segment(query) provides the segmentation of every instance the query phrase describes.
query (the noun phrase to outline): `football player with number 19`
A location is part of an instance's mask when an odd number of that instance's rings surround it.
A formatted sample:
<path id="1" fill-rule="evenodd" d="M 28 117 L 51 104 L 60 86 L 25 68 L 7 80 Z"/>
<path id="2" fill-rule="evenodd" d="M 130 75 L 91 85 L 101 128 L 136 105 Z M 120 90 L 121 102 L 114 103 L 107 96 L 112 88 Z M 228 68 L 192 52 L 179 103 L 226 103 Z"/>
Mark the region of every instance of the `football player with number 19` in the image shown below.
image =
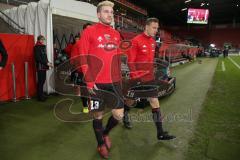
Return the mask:
<path id="1" fill-rule="evenodd" d="M 158 30 L 159 24 L 159 20 L 156 18 L 148 18 L 146 21 L 145 28 L 144 32 L 132 39 L 132 46 L 129 51 L 128 56 L 128 64 L 130 71 L 130 75 L 131 79 L 134 79 L 139 80 L 144 83 L 154 82 L 155 77 L 154 72 L 154 57 L 155 53 L 156 43 L 154 39 Z M 167 131 L 166 133 L 163 129 L 162 122 L 162 118 L 160 110 L 160 106 L 159 101 L 156 94 L 156 96 L 154 97 L 147 98 L 147 99 L 150 103 L 152 110 L 152 112 L 153 120 L 156 126 L 157 130 L 157 139 L 160 140 L 169 140 L 177 138 L 173 135 L 169 135 Z M 129 128 L 130 123 L 128 117 L 128 112 L 129 108 L 125 105 L 124 118 L 124 123 L 125 127 Z M 126 100 L 128 106 L 134 103 L 134 101 L 132 100 Z M 141 71 L 147 71 L 145 75 L 142 74 Z"/>

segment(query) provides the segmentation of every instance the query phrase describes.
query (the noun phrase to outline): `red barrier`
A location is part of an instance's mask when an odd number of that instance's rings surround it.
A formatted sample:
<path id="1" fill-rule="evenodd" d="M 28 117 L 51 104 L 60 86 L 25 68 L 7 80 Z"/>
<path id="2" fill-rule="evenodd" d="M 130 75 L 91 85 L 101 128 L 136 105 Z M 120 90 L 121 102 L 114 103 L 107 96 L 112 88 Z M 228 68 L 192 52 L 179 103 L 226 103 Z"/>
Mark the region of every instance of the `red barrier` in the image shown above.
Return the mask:
<path id="1" fill-rule="evenodd" d="M 27 62 L 29 63 L 28 76 L 29 95 L 32 96 L 35 94 L 36 90 L 36 72 L 35 68 L 33 51 L 34 41 L 34 37 L 31 35 L 9 34 L 0 34 L 0 38 L 2 41 L 7 51 L 8 55 L 8 61 L 6 67 L 2 70 L 0 70 L 0 101 L 12 100 L 13 96 L 13 84 L 12 79 L 11 64 L 13 63 L 15 64 L 16 86 L 16 92 L 17 98 L 20 98 L 25 96 L 25 90 L 24 69 L 24 63 Z"/>

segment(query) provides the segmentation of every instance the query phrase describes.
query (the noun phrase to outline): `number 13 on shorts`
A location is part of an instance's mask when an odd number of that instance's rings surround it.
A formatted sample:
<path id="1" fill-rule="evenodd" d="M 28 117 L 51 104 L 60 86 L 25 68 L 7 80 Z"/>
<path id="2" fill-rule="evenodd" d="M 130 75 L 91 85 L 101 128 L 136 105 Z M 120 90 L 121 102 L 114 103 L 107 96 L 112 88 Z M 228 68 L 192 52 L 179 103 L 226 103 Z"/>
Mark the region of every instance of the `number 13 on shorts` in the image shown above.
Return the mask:
<path id="1" fill-rule="evenodd" d="M 100 104 L 99 101 L 94 100 L 90 100 L 90 109 L 91 111 L 96 110 L 98 110 L 100 105 L 98 104 Z"/>

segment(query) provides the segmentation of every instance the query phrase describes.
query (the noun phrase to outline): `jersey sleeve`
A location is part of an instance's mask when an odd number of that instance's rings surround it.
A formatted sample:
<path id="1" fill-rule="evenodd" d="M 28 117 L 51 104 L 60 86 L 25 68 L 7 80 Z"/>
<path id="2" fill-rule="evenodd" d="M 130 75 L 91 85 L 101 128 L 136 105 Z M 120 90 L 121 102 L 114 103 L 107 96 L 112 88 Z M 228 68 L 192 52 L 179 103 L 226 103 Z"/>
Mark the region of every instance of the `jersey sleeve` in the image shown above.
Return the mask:
<path id="1" fill-rule="evenodd" d="M 80 69 L 84 74 L 85 81 L 87 85 L 88 88 L 93 88 L 94 84 L 94 83 L 91 76 L 91 71 L 88 71 L 89 67 L 88 66 L 88 59 L 90 47 L 90 37 L 91 33 L 90 33 L 89 29 L 85 29 L 82 33 L 81 37 L 78 43 L 78 47 L 79 59 L 78 57 L 80 64 Z"/>
<path id="2" fill-rule="evenodd" d="M 131 78 L 135 78 L 137 76 L 135 72 L 136 72 L 136 58 L 138 51 L 138 44 L 137 40 L 133 39 L 132 41 L 132 45 L 130 49 L 129 50 L 127 56 L 128 54 L 128 61 L 127 59 L 129 70 L 130 68 L 130 76 Z"/>

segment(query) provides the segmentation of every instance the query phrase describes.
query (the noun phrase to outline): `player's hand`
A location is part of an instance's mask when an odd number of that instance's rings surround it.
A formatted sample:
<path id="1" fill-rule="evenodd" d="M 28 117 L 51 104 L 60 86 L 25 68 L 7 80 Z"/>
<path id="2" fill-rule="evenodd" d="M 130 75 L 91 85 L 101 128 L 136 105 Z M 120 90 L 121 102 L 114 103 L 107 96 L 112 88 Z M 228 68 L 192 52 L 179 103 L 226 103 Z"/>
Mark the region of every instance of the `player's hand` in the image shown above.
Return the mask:
<path id="1" fill-rule="evenodd" d="M 89 89 L 88 88 L 88 92 L 92 95 L 96 95 L 96 93 L 95 93 L 93 88 Z"/>
<path id="2" fill-rule="evenodd" d="M 0 70 L 4 69 L 2 68 L 4 67 L 0 67 Z"/>
<path id="3" fill-rule="evenodd" d="M 95 95 L 96 95 L 96 92 L 93 90 L 98 90 L 97 86 L 95 84 L 93 88 L 89 88 L 88 91 L 90 94 Z"/>
<path id="4" fill-rule="evenodd" d="M 52 68 L 53 68 L 53 64 L 49 62 L 48 63 L 47 65 Z"/>

